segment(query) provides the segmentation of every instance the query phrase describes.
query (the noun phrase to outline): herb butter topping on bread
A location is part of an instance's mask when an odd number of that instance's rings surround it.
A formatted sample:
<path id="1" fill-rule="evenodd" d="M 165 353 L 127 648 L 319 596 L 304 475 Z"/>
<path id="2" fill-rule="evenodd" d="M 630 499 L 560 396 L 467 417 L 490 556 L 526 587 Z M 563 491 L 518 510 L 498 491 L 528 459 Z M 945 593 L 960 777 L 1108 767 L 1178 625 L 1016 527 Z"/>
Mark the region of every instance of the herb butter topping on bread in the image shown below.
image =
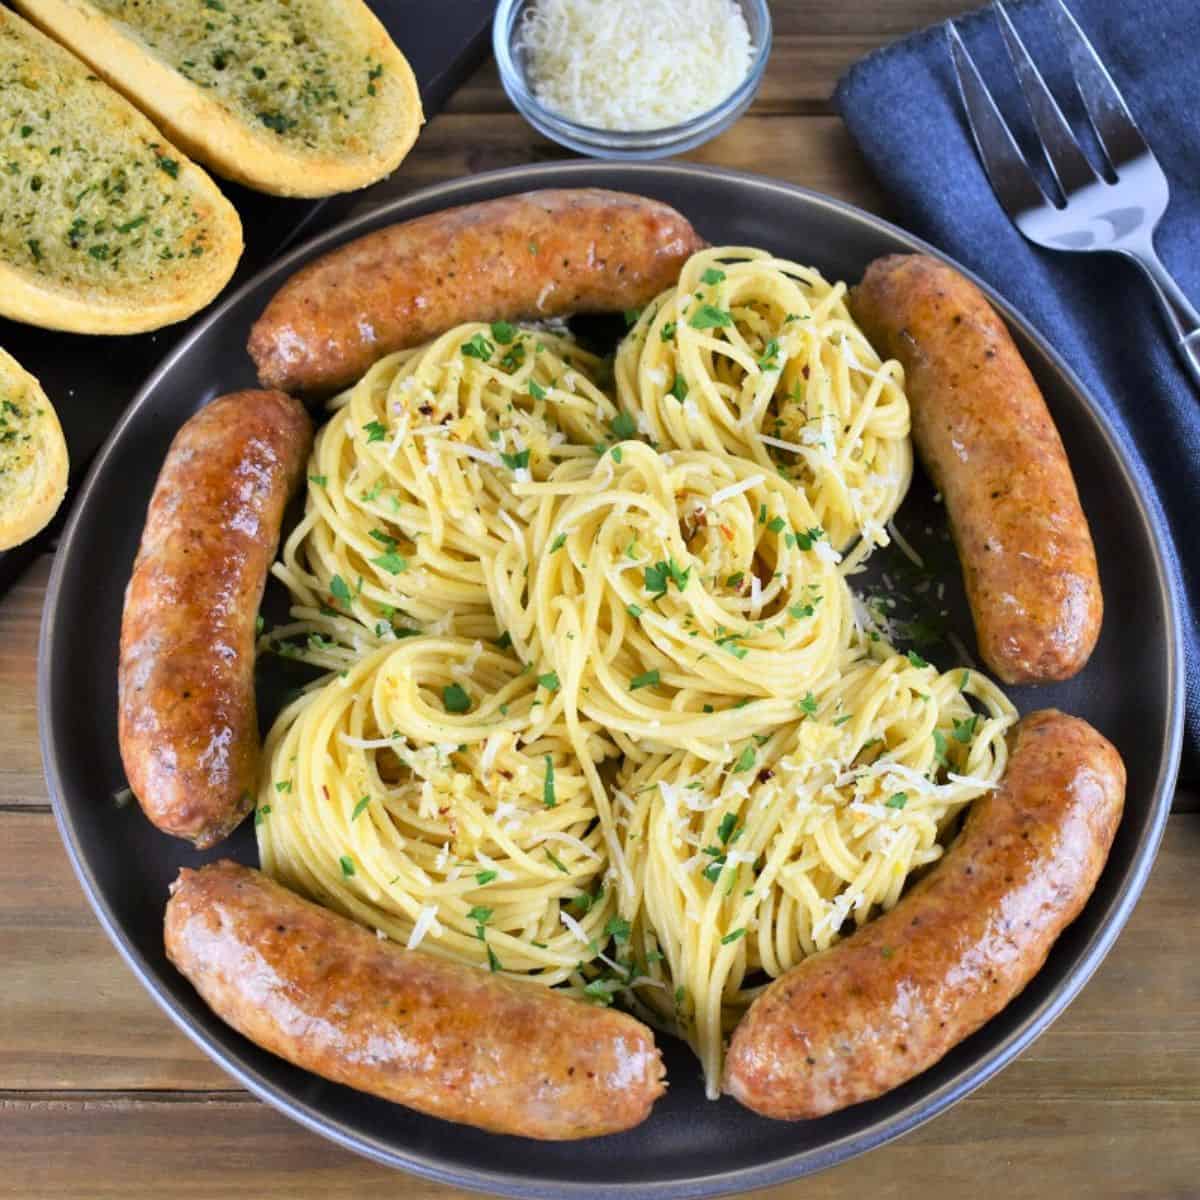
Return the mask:
<path id="1" fill-rule="evenodd" d="M 68 474 L 68 458 L 66 444 L 55 412 L 36 380 L 22 369 L 6 352 L 0 349 L 0 550 L 6 550 L 30 538 L 47 524 L 57 510 L 65 492 Z"/>
<path id="2" fill-rule="evenodd" d="M 209 177 L 177 150 L 143 116 L 74 57 L 6 9 L 0 7 L 0 315 L 51 328 L 88 333 L 131 333 L 154 329 L 192 314 L 214 298 L 231 276 L 243 248 L 239 218 Z"/>
<path id="3" fill-rule="evenodd" d="M 283 195 L 314 196 L 363 187 L 391 172 L 411 147 L 422 119 L 419 96 L 410 66 L 362 0 L 15 0 L 20 9 L 82 57 L 156 121 L 183 149 L 221 174 L 258 189 Z"/>

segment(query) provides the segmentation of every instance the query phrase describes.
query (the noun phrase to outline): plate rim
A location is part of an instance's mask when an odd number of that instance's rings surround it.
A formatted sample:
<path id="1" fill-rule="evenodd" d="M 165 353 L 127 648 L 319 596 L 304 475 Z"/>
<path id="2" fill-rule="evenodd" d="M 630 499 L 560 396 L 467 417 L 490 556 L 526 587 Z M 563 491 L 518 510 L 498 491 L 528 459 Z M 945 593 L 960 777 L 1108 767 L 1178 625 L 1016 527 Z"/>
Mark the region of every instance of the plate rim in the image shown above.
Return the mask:
<path id="1" fill-rule="evenodd" d="M 781 1184 L 840 1163 L 894 1140 L 937 1116 L 996 1075 L 1043 1033 L 1077 996 L 1114 944 L 1143 890 L 1166 828 L 1178 774 L 1183 739 L 1182 618 L 1167 547 L 1171 539 L 1154 496 L 1146 493 L 1107 413 L 1041 331 L 982 279 L 936 247 L 880 216 L 812 189 L 753 173 L 695 163 L 594 162 L 578 160 L 517 165 L 421 187 L 337 224 L 279 256 L 240 285 L 171 347 L 138 390 L 105 440 L 76 493 L 47 584 L 39 636 L 37 670 L 39 741 L 45 777 L 59 834 L 81 886 L 103 929 L 135 976 L 173 1023 L 215 1062 L 256 1097 L 314 1133 L 378 1163 L 450 1185 L 533 1200 L 579 1200 L 636 1194 L 651 1200 L 696 1200 Z M 54 653 L 54 616 L 68 561 L 74 561 L 82 519 L 99 478 L 129 424 L 164 377 L 224 315 L 276 273 L 289 275 L 301 261 L 343 243 L 389 216 L 416 208 L 438 212 L 483 189 L 506 195 L 541 187 L 572 186 L 569 176 L 606 176 L 606 182 L 577 185 L 621 189 L 621 178 L 648 174 L 696 179 L 720 178 L 755 192 L 780 192 L 813 208 L 831 210 L 842 219 L 885 233 L 914 251 L 932 255 L 970 278 L 1005 318 L 1037 347 L 1071 390 L 1108 447 L 1134 499 L 1138 517 L 1150 536 L 1156 594 L 1165 637 L 1168 714 L 1147 825 L 1132 853 L 1130 867 L 1102 925 L 1083 946 L 1061 984 L 1008 1035 L 960 1073 L 898 1113 L 827 1143 L 750 1167 L 634 1184 L 597 1184 L 459 1167 L 432 1153 L 397 1149 L 353 1130 L 306 1101 L 294 1097 L 236 1057 L 178 1008 L 118 921 L 90 869 L 67 810 L 59 767 L 61 749 L 50 719 L 51 669 Z"/>

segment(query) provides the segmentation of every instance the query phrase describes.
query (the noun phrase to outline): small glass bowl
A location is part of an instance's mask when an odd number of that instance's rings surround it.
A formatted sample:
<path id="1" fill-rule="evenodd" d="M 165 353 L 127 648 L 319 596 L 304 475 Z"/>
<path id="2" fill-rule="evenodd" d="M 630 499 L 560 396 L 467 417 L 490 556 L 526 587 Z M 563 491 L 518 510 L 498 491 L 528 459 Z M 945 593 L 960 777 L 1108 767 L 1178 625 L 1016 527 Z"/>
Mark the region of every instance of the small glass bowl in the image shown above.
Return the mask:
<path id="1" fill-rule="evenodd" d="M 503 87 L 516 109 L 543 135 L 581 154 L 608 159 L 645 160 L 676 155 L 700 145 L 725 130 L 746 111 L 761 85 L 771 48 L 772 24 L 767 0 L 738 0 L 749 30 L 754 54 L 747 76 L 730 95 L 709 111 L 676 125 L 658 129 L 630 131 L 607 130 L 578 124 L 541 105 L 527 83 L 522 53 L 513 47 L 523 9 L 533 0 L 499 0 L 493 24 L 493 47 Z"/>

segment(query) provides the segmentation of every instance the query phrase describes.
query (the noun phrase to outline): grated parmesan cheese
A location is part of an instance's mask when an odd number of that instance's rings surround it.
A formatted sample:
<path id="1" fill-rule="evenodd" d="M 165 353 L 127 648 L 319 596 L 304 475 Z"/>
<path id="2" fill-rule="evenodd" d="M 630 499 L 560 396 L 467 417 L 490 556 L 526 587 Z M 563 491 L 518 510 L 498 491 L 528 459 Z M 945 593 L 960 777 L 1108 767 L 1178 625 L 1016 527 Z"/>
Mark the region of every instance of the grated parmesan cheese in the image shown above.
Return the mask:
<path id="1" fill-rule="evenodd" d="M 436 904 L 422 907 L 407 942 L 407 949 L 416 949 L 427 934 L 432 933 L 435 937 L 441 935 L 443 929 L 437 919 L 439 910 Z"/>
<path id="2" fill-rule="evenodd" d="M 661 129 L 687 121 L 712 109 L 733 92 L 748 75 L 754 51 L 744 15 L 736 0 L 662 0 L 652 5 L 640 0 L 536 0 L 525 9 L 515 43 L 516 50 L 524 55 L 527 77 L 539 103 L 578 124 L 593 128 L 627 131 Z"/>
<path id="3" fill-rule="evenodd" d="M 577 940 L 586 946 L 589 944 L 590 940 L 582 925 L 564 909 L 560 909 L 559 916 L 562 923 Z"/>
<path id="4" fill-rule="evenodd" d="M 710 504 L 715 506 L 735 497 L 752 489 L 765 481 L 765 476 L 759 473 L 718 490 L 710 495 Z"/>

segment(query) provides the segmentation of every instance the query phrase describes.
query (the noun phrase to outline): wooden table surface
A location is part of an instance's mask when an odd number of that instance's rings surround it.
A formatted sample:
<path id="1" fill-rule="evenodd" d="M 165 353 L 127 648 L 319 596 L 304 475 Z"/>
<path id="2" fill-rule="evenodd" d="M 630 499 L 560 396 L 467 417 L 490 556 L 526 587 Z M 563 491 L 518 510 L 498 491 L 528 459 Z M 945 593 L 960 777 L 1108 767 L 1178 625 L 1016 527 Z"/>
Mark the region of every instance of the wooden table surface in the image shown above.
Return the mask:
<path id="1" fill-rule="evenodd" d="M 240 1090 L 158 1011 L 101 932 L 69 867 L 51 815 L 38 752 L 35 686 L 36 640 L 50 562 L 46 557 L 0 605 L 0 965 L 0 1196 L 28 1198 L 180 1197 L 343 1198 L 400 1194 L 411 1200 L 451 1200 L 467 1194 L 389 1171 L 311 1135 Z M 949 1112 L 898 1142 L 823 1174 L 768 1193 L 776 1200 L 963 1196 L 976 1200 L 1044 1200 L 1048 1197 L 1200 1197 L 1200 957 L 1195 952 L 1195 915 L 1200 897 L 1200 796 L 1181 792 L 1149 887 L 1116 948 L 1064 1017 L 1011 1067 Z M 877 45 L 952 14 L 963 0 L 775 0 L 776 46 L 762 94 L 735 128 L 687 157 L 791 180 L 886 214 L 887 204 L 828 102 L 833 83 L 846 66 Z M 489 63 L 426 128 L 400 173 L 412 188 L 493 168 L 565 156 L 512 113 Z"/>

